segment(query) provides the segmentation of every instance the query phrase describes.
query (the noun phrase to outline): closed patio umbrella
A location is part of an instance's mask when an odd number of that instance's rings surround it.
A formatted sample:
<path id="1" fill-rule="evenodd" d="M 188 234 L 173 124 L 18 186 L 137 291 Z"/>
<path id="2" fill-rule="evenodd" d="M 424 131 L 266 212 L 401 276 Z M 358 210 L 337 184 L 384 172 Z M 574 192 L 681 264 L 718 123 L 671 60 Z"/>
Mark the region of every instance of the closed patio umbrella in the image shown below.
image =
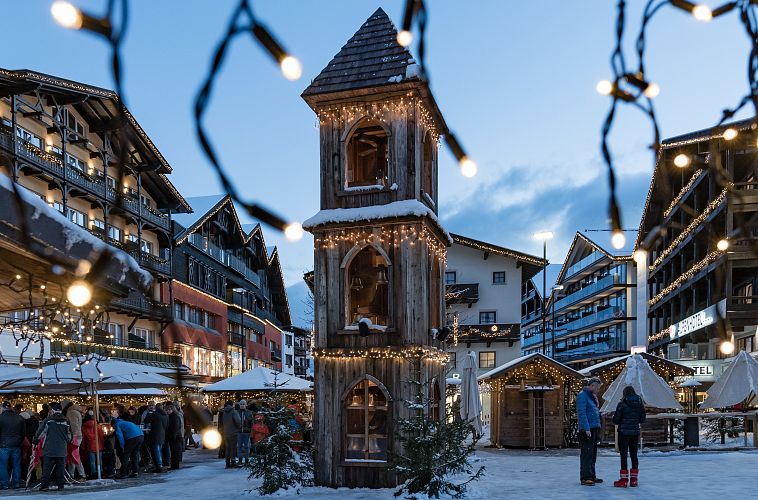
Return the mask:
<path id="1" fill-rule="evenodd" d="M 752 405 L 758 398 L 758 362 L 743 350 L 737 355 L 719 378 L 707 391 L 707 397 L 700 407 L 705 408 L 726 408 L 744 402 Z"/>
<path id="2" fill-rule="evenodd" d="M 623 391 L 626 386 L 632 386 L 643 401 L 646 406 L 657 408 L 682 409 L 671 386 L 656 373 L 642 356 L 636 354 L 629 357 L 623 370 L 611 384 L 602 396 L 604 403 L 601 408 L 602 413 L 615 411 L 617 405 L 623 397 Z"/>
<path id="3" fill-rule="evenodd" d="M 464 356 L 461 363 L 461 391 L 460 414 L 462 419 L 471 423 L 478 435 L 482 434 L 481 412 L 482 408 L 476 370 L 476 357 L 473 352 L 469 352 L 468 355 Z"/>

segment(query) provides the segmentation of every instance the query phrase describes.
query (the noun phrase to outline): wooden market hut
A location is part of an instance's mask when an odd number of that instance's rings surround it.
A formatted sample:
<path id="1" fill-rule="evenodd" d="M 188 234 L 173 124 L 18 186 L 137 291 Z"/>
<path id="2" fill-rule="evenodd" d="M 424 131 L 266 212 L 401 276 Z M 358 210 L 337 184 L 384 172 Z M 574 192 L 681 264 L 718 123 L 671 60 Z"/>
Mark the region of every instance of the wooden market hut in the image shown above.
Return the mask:
<path id="1" fill-rule="evenodd" d="M 692 376 L 694 372 L 693 368 L 647 353 L 638 353 L 660 377 L 674 387 L 677 378 Z M 626 365 L 626 361 L 632 355 L 630 354 L 607 360 L 589 367 L 579 370 L 584 377 L 598 377 L 603 382 L 603 391 L 618 377 Z M 669 444 L 673 442 L 674 432 L 670 421 L 663 419 L 649 419 L 641 426 L 642 440 L 645 444 Z M 601 419 L 602 426 L 601 437 L 601 443 L 615 443 L 615 427 L 612 421 L 612 415 L 603 415 Z M 660 411 L 648 408 L 648 413 L 654 413 Z"/>
<path id="2" fill-rule="evenodd" d="M 539 449 L 550 447 L 562 447 L 566 445 L 569 428 L 569 419 L 576 391 L 581 387 L 582 374 L 538 352 L 515 359 L 480 376 L 478 380 L 490 384 L 491 396 L 491 441 L 494 446 L 503 447 Z"/>

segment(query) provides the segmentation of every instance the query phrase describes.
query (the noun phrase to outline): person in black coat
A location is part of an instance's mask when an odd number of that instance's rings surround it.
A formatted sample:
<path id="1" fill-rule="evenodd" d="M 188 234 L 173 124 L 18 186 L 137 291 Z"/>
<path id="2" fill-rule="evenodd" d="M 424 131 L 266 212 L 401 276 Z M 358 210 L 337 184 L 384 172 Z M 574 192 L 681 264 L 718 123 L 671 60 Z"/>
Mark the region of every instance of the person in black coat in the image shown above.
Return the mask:
<path id="1" fill-rule="evenodd" d="M 155 472 L 163 472 L 164 468 L 162 452 L 166 439 L 166 430 L 168 426 L 168 415 L 160 405 L 156 405 L 154 411 L 148 414 L 144 421 L 145 426 L 149 428 L 148 439 L 155 466 Z"/>
<path id="2" fill-rule="evenodd" d="M 638 458 L 637 453 L 640 434 L 640 425 L 645 421 L 646 415 L 644 405 L 641 399 L 636 393 L 633 387 L 629 386 L 624 388 L 622 400 L 618 404 L 613 418 L 614 424 L 618 425 L 618 443 L 621 459 L 620 479 L 614 482 L 615 487 L 626 487 L 628 482 L 630 487 L 636 487 L 638 483 Z M 631 456 L 632 468 L 630 472 L 627 468 L 627 452 Z"/>
<path id="3" fill-rule="evenodd" d="M 11 406 L 10 402 L 6 401 L 2 403 L 0 418 L 0 489 L 15 488 L 20 487 L 21 481 L 21 448 L 25 435 L 25 424 L 24 420 Z M 9 461 L 11 465 L 11 476 L 8 475 Z"/>
<path id="4" fill-rule="evenodd" d="M 179 465 L 182 455 L 183 439 L 182 435 L 183 427 L 181 419 L 172 402 L 168 402 L 163 406 L 168 415 L 168 424 L 166 432 L 166 439 L 164 449 L 168 449 L 167 457 L 170 464 L 170 469 L 173 470 L 179 469 Z"/>

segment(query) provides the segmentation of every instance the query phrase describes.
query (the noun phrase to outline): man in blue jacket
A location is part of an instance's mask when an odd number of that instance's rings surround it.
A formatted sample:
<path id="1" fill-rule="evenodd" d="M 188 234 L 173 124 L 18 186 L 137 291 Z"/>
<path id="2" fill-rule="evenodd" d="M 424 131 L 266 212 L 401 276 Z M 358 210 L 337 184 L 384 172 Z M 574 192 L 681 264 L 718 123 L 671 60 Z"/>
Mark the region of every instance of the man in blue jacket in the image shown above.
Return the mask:
<path id="1" fill-rule="evenodd" d="M 138 473 L 140 457 L 139 453 L 144 439 L 144 434 L 141 428 L 129 421 L 123 419 L 115 410 L 112 414 L 119 415 L 118 418 L 113 418 L 112 423 L 116 437 L 122 450 L 123 459 L 120 477 L 137 477 Z"/>
<path id="2" fill-rule="evenodd" d="M 602 479 L 596 477 L 595 467 L 600 430 L 600 416 L 598 400 L 598 395 L 602 382 L 597 378 L 590 378 L 586 382 L 584 387 L 577 397 L 576 401 L 578 420 L 580 451 L 580 476 L 581 484 L 587 486 L 593 486 L 598 483 L 602 483 Z"/>

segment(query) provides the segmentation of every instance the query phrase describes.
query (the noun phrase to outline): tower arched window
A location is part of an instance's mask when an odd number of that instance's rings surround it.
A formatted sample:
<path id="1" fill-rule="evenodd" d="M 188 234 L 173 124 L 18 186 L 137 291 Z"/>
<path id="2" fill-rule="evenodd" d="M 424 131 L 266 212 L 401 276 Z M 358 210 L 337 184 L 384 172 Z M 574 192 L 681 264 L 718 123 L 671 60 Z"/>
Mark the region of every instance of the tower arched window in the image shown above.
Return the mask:
<path id="1" fill-rule="evenodd" d="M 422 178 L 421 189 L 431 197 L 434 197 L 433 191 L 434 181 L 433 156 L 434 152 L 434 142 L 430 133 L 428 131 L 424 136 L 422 147 Z"/>
<path id="2" fill-rule="evenodd" d="M 430 325 L 431 328 L 442 328 L 442 310 L 441 306 L 442 300 L 442 272 L 439 258 L 435 256 L 432 256 L 432 262 L 430 280 L 430 298 L 429 303 Z"/>
<path id="3" fill-rule="evenodd" d="M 346 287 L 347 305 L 346 324 L 356 324 L 363 319 L 367 319 L 374 325 L 389 326 L 389 262 L 375 247 L 368 245 L 354 255 L 346 270 Z"/>
<path id="4" fill-rule="evenodd" d="M 346 461 L 354 460 L 359 461 L 371 460 L 376 461 L 386 461 L 388 457 L 388 445 L 389 395 L 383 385 L 372 377 L 366 375 L 347 391 L 343 399 L 345 426 L 344 432 L 345 454 Z"/>
<path id="5" fill-rule="evenodd" d="M 376 122 L 368 120 L 360 124 L 353 132 L 350 137 L 347 148 L 347 163 L 345 184 L 347 188 L 370 186 L 388 186 L 389 159 L 388 148 L 389 143 L 387 131 Z"/>

